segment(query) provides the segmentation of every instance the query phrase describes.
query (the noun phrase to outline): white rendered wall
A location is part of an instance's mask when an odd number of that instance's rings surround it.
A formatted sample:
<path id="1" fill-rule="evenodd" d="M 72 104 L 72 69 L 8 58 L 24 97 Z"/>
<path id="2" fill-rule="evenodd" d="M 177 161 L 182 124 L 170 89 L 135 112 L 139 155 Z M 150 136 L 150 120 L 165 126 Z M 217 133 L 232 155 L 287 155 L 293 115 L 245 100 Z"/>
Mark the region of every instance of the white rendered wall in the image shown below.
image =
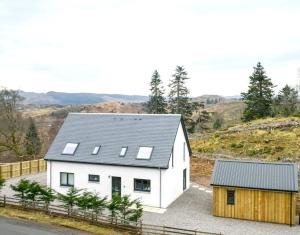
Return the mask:
<path id="1" fill-rule="evenodd" d="M 76 188 L 85 188 L 92 192 L 98 192 L 102 197 L 107 196 L 110 200 L 111 196 L 111 176 L 122 177 L 122 195 L 131 195 L 132 199 L 140 198 L 143 204 L 149 206 L 166 208 L 183 193 L 183 170 L 187 168 L 186 179 L 186 189 L 189 189 L 190 179 L 190 158 L 187 146 L 185 144 L 185 161 L 183 155 L 183 143 L 187 141 L 185 138 L 181 124 L 180 123 L 174 144 L 174 167 L 172 167 L 172 158 L 170 158 L 169 165 L 169 170 L 161 169 L 161 186 L 160 183 L 160 170 L 158 169 L 132 167 L 114 166 L 104 165 L 88 164 L 47 161 L 47 185 L 51 187 L 58 192 L 65 193 L 68 189 L 68 187 L 60 186 L 60 172 L 65 172 L 74 173 L 74 182 Z M 134 192 L 134 178 L 151 180 L 151 192 Z M 88 182 L 88 174 L 93 174 L 100 175 L 100 183 L 96 183 Z M 50 183 L 50 178 L 52 179 Z"/>
<path id="2" fill-rule="evenodd" d="M 190 183 L 190 158 L 188 148 L 186 143 L 185 148 L 185 159 L 184 161 L 183 147 L 183 143 L 187 141 L 185 138 L 183 130 L 181 123 L 177 132 L 176 138 L 174 144 L 174 152 L 173 150 L 174 156 L 173 162 L 174 167 L 172 167 L 172 156 L 170 159 L 169 165 L 169 169 L 162 171 L 162 208 L 166 208 L 183 193 L 183 170 L 187 168 L 186 177 L 186 191 L 189 187 Z"/>
<path id="3" fill-rule="evenodd" d="M 113 166 L 105 165 L 88 164 L 47 161 L 47 185 L 58 192 L 65 193 L 69 188 L 65 186 L 60 186 L 60 172 L 65 172 L 74 173 L 74 186 L 81 189 L 83 188 L 93 192 L 98 192 L 102 197 L 107 196 L 109 200 L 111 197 L 111 176 L 121 177 L 121 187 L 122 195 L 131 195 L 132 199 L 140 198 L 143 205 L 158 207 L 160 206 L 160 176 L 159 169 L 156 169 L 133 167 Z M 151 180 L 151 192 L 138 192 L 134 191 L 134 178 Z M 88 182 L 88 174 L 100 175 L 100 183 Z M 52 181 L 50 181 L 50 173 Z"/>

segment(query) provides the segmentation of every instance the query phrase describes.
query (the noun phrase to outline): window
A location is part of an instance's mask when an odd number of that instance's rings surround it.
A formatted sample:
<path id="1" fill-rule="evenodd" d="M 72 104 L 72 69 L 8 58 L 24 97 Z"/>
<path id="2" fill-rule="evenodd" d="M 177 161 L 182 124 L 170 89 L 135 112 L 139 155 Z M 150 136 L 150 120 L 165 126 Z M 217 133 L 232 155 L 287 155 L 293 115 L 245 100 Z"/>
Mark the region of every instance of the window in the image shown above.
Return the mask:
<path id="1" fill-rule="evenodd" d="M 135 191 L 150 192 L 151 190 L 151 181 L 146 179 L 134 179 L 134 189 Z"/>
<path id="2" fill-rule="evenodd" d="M 183 172 L 183 190 L 187 189 L 186 188 L 186 180 L 187 182 L 186 175 L 186 169 L 184 169 Z"/>
<path id="3" fill-rule="evenodd" d="M 119 156 L 122 157 L 124 157 L 125 156 L 127 151 L 127 147 L 122 147 L 121 151 Z"/>
<path id="4" fill-rule="evenodd" d="M 227 190 L 227 204 L 230 205 L 234 205 L 235 203 L 235 191 L 233 190 Z"/>
<path id="5" fill-rule="evenodd" d="M 61 172 L 60 175 L 60 185 L 63 186 L 69 186 L 73 187 L 74 185 L 74 175 L 73 173 L 69 173 Z"/>
<path id="6" fill-rule="evenodd" d="M 75 152 L 79 144 L 77 143 L 68 143 L 65 145 L 65 149 L 64 147 L 62 154 L 69 155 L 74 155 Z"/>
<path id="7" fill-rule="evenodd" d="M 97 155 L 100 149 L 100 146 L 95 146 L 93 151 L 92 154 L 93 155 Z"/>
<path id="8" fill-rule="evenodd" d="M 137 159 L 150 159 L 152 153 L 153 147 L 141 147 L 140 146 L 139 151 L 137 155 Z"/>
<path id="9" fill-rule="evenodd" d="M 100 176 L 99 175 L 95 175 L 89 174 L 88 177 L 89 182 L 100 182 Z"/>

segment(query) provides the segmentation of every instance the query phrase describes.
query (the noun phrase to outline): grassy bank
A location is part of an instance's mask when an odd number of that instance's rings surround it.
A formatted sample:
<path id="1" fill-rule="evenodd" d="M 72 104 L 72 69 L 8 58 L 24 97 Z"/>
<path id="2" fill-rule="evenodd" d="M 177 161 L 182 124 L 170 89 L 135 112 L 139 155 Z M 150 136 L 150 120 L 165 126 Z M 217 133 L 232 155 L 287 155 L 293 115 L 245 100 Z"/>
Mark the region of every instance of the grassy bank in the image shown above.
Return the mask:
<path id="1" fill-rule="evenodd" d="M 291 123 L 300 121 L 299 118 L 279 118 L 274 119 L 270 118 L 269 119 L 257 120 L 249 123 L 236 126 L 227 130 L 220 131 L 215 133 L 206 139 L 197 138 L 191 141 L 191 145 L 194 153 L 211 154 L 227 154 L 236 157 L 256 158 L 266 160 L 274 161 L 288 158 L 293 160 L 300 157 L 300 126 L 292 126 L 286 125 Z M 233 129 L 237 130 L 239 131 L 230 131 Z M 274 128 L 275 124 L 279 127 Z"/>
<path id="2" fill-rule="evenodd" d="M 46 215 L 46 214 L 42 212 L 32 211 L 26 211 L 7 206 L 8 207 L 0 207 L 0 216 L 30 220 L 32 220 L 41 223 L 63 226 L 80 230 L 94 234 L 109 235 L 117 235 L 126 234 L 128 233 L 119 232 L 119 231 L 108 228 L 99 227 L 86 222 L 76 220 L 71 218 L 67 218 L 58 216 L 54 216 Z"/>

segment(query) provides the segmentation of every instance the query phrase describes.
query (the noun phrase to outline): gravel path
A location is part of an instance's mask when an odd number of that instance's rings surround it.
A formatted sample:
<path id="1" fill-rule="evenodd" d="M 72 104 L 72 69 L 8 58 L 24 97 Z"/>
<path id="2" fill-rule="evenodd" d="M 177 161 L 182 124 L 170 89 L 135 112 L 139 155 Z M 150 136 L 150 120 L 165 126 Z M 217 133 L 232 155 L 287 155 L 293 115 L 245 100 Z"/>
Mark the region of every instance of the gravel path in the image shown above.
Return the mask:
<path id="1" fill-rule="evenodd" d="M 24 178 L 28 179 L 32 181 L 35 181 L 43 185 L 46 185 L 46 172 L 41 172 L 43 173 L 39 173 L 25 176 L 17 177 L 6 180 L 5 185 L 1 190 L 1 194 L 4 195 L 9 196 L 7 197 L 13 196 L 14 192 L 11 190 L 10 185 L 13 184 L 13 185 L 17 183 L 20 179 Z"/>
<path id="2" fill-rule="evenodd" d="M 268 234 L 277 235 L 293 235 L 300 234 L 300 226 L 289 227 L 288 225 L 283 225 L 250 221 L 217 217 L 212 216 L 211 212 L 212 210 L 212 194 L 210 189 L 204 188 L 197 185 L 192 185 L 188 191 L 187 191 L 170 206 L 164 214 L 145 212 L 143 217 L 144 223 L 160 225 L 166 225 L 183 228 L 192 229 L 197 229 L 201 231 L 213 232 L 234 235 L 241 235 L 239 234 L 248 235 L 264 235 Z"/>
<path id="3" fill-rule="evenodd" d="M 165 213 L 161 214 L 157 213 L 145 212 L 143 218 L 144 223 L 158 225 L 167 225 L 182 228 L 193 229 L 197 229 L 201 231 L 213 232 L 232 235 L 264 235 L 268 234 L 277 235 L 300 235 L 300 226 L 296 225 L 292 227 L 285 225 L 258 222 L 234 219 L 215 217 L 211 215 L 212 207 L 212 194 L 211 189 L 205 188 L 192 183 L 191 187 L 168 208 Z M 12 197 L 13 193 L 9 186 L 10 184 L 14 184 L 19 181 L 22 177 L 19 177 L 7 180 L 6 185 L 1 191 L 1 194 L 5 194 Z M 22 176 L 30 180 L 34 180 L 42 184 L 46 185 L 46 173 L 39 173 L 34 175 Z"/>

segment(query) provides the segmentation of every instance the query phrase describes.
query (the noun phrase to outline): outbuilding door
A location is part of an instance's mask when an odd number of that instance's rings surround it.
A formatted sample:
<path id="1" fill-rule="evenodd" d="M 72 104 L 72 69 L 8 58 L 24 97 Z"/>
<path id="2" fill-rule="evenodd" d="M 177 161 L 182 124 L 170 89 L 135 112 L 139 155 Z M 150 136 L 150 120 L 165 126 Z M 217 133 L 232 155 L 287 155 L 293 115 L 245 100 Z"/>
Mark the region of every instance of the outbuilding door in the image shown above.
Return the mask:
<path id="1" fill-rule="evenodd" d="M 117 195 L 121 196 L 121 177 L 114 177 L 113 175 L 112 180 L 112 195 L 115 194 L 119 194 Z"/>

